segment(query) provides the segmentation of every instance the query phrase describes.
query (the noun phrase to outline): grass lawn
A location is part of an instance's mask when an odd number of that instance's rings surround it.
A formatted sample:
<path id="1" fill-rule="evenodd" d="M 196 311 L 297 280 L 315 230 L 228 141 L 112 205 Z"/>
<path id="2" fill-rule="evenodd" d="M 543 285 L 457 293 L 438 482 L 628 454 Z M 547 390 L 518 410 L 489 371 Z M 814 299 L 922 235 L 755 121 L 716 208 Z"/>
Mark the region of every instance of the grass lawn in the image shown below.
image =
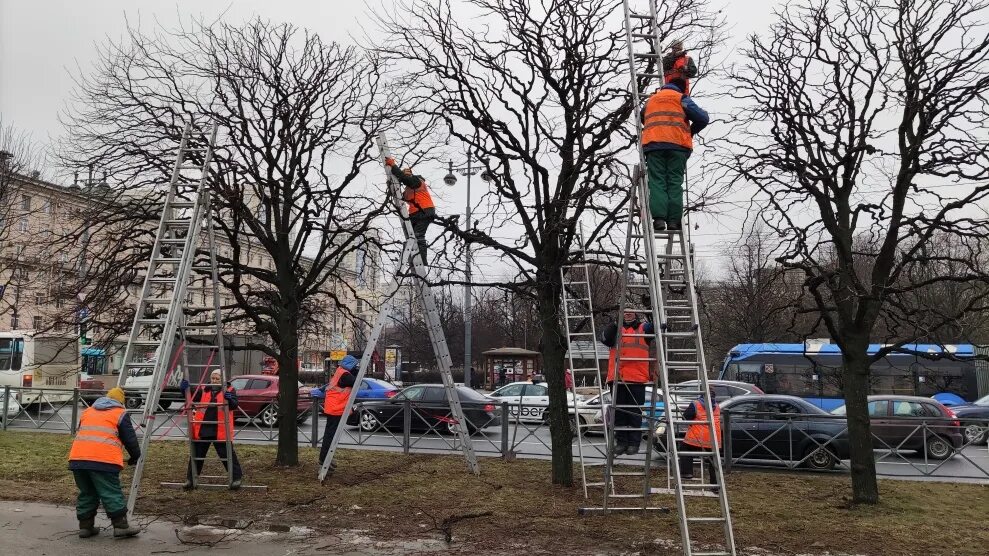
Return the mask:
<path id="1" fill-rule="evenodd" d="M 339 470 L 323 487 L 315 480 L 317 451 L 300 447 L 302 463 L 298 468 L 276 468 L 273 446 L 240 445 L 236 448 L 245 471 L 245 484 L 267 484 L 267 493 L 219 490 L 184 491 L 159 487 L 159 481 L 183 481 L 188 450 L 183 442 L 154 442 L 136 512 L 187 522 L 216 518 L 311 526 L 328 533 L 338 529 L 367 529 L 373 537 L 387 540 L 452 535 L 451 550 L 465 552 L 608 554 L 620 553 L 679 554 L 676 514 L 625 514 L 578 516 L 577 508 L 585 504 L 580 490 L 551 485 L 548 462 L 531 460 L 502 461 L 482 458 L 480 478 L 468 474 L 462 458 L 346 450 L 338 452 Z M 765 553 L 748 549 L 754 546 L 774 553 L 842 553 L 880 555 L 986 555 L 989 548 L 989 486 L 903 481 L 881 481 L 882 504 L 874 507 L 848 507 L 849 479 L 843 476 L 753 472 L 732 472 L 727 481 L 738 546 L 743 554 Z M 73 504 L 76 490 L 65 461 L 71 439 L 67 435 L 7 431 L 0 434 L 0 498 Z M 720 542 L 720 529 L 699 529 L 693 534 L 699 539 Z M 219 474 L 218 463 L 208 462 L 205 474 Z M 123 478 L 129 485 L 130 472 L 125 470 Z M 673 505 L 672 496 L 660 504 Z"/>

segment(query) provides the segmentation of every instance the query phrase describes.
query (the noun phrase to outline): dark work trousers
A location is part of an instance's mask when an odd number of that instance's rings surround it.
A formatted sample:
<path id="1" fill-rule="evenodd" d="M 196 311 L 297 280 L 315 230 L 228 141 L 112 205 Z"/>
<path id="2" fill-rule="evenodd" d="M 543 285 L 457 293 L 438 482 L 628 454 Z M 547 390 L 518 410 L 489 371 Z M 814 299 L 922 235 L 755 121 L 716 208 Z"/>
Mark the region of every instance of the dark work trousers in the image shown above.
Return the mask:
<path id="1" fill-rule="evenodd" d="M 641 407 L 645 402 L 645 383 L 631 383 L 619 382 L 616 387 L 615 428 L 642 428 L 642 412 Z M 615 444 L 637 445 L 641 442 L 644 431 L 636 430 L 615 430 Z M 637 406 L 635 407 L 621 407 L 623 406 Z"/>
<path id="2" fill-rule="evenodd" d="M 646 160 L 648 171 L 648 181 L 650 196 L 650 211 L 653 218 L 662 219 L 668 223 L 680 223 L 683 215 L 683 185 L 685 177 L 686 165 L 690 152 L 675 150 L 657 150 L 646 153 Z"/>
<path id="3" fill-rule="evenodd" d="M 428 247 L 428 243 L 426 239 L 426 232 L 428 227 L 435 217 L 436 213 L 434 208 L 426 208 L 411 214 L 410 219 L 418 245 L 419 251 L 424 265 L 428 265 L 427 251 Z"/>
<path id="4" fill-rule="evenodd" d="M 679 462 L 680 474 L 684 477 L 692 477 L 694 474 L 694 456 L 688 455 L 679 455 Z M 717 478 L 713 470 L 713 452 L 711 456 L 701 456 L 701 459 L 706 461 L 710 479 L 710 484 L 717 484 Z M 679 444 L 679 450 L 684 451 L 702 451 L 711 452 L 710 449 L 690 445 L 681 441 Z"/>
<path id="5" fill-rule="evenodd" d="M 325 424 L 324 432 L 320 451 L 319 462 L 321 467 L 330 449 L 334 434 L 342 419 L 342 416 L 338 415 L 332 415 L 324 414 Z"/>
<path id="6" fill-rule="evenodd" d="M 209 439 L 201 439 L 193 442 L 194 450 L 194 461 L 197 477 L 202 471 L 204 460 L 212 444 L 218 456 L 222 460 L 225 470 L 229 464 L 226 452 L 226 442 L 221 440 Z M 230 459 L 233 466 L 233 480 L 240 480 L 242 477 L 242 469 L 239 463 L 236 453 L 231 443 L 231 455 Z M 191 469 L 187 473 L 187 477 L 191 482 L 192 476 Z"/>

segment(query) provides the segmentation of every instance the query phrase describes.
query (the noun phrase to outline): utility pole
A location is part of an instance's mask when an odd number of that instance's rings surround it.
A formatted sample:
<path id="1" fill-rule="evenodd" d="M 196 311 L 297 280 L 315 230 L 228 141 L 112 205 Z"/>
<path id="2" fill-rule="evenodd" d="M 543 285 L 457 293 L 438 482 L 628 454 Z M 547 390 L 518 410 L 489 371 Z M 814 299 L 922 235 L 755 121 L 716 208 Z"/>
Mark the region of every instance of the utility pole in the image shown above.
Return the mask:
<path id="1" fill-rule="evenodd" d="M 472 365 L 472 339 L 471 335 L 472 321 L 472 268 L 471 243 L 468 238 L 465 242 L 465 277 L 464 300 L 464 383 L 465 387 L 471 387 L 470 369 Z M 465 166 L 455 168 L 452 161 L 448 163 L 448 173 L 444 178 L 444 183 L 448 186 L 454 186 L 457 180 L 454 170 L 467 177 L 466 225 L 468 234 L 472 228 L 471 219 L 471 176 L 482 170 L 472 164 L 476 161 L 468 154 Z M 490 177 L 485 171 L 481 177 L 484 182 L 490 181 Z"/>

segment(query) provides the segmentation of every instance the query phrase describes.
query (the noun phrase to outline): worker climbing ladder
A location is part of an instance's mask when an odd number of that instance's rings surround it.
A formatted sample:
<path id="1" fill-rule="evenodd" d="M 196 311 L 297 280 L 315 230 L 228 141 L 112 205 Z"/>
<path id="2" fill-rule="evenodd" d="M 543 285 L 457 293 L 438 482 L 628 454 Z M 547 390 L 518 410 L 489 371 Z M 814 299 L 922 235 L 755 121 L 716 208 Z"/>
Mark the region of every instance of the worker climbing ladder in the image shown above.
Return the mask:
<path id="1" fill-rule="evenodd" d="M 392 312 L 394 295 L 402 285 L 403 278 L 407 277 L 413 280 L 424 310 L 428 334 L 438 365 L 451 412 L 456 439 L 462 450 L 469 469 L 473 474 L 479 474 L 479 467 L 470 437 L 470 432 L 451 371 L 452 361 L 434 296 L 426 280 L 428 272 L 420 254 L 406 204 L 402 200 L 402 192 L 397 181 L 391 173 L 387 173 L 387 184 L 390 195 L 401 218 L 405 241 L 395 278 L 386 290 L 385 302 L 380 310 L 362 356 L 355 382 L 359 385 L 364 377 L 376 344 Z M 328 475 L 344 426 L 337 426 L 331 445 L 319 472 L 319 481 L 324 481 Z M 377 139 L 382 162 L 391 157 L 385 136 L 382 132 Z M 358 389 L 353 387 L 348 398 L 343 415 L 349 415 L 355 401 Z M 415 276 L 409 276 L 410 271 Z"/>
<path id="2" fill-rule="evenodd" d="M 578 251 L 572 254 L 574 262 L 561 267 L 561 304 L 568 345 L 568 358 L 569 368 L 574 377 L 570 394 L 573 398 L 575 407 L 578 399 L 576 389 L 578 373 L 592 373 L 602 407 L 607 396 L 604 379 L 601 373 L 599 352 L 595 332 L 595 324 L 592 298 L 590 266 L 587 262 L 582 231 L 577 233 Z M 581 469 L 581 480 L 585 498 L 589 496 L 589 489 L 604 486 L 603 472 L 604 468 L 600 457 L 604 455 L 610 442 L 610 432 L 603 423 L 585 422 L 574 407 L 573 425 L 577 440 L 578 459 Z M 588 436 L 591 431 L 603 433 L 604 442 L 596 441 Z M 581 346 L 590 346 L 585 350 L 581 350 Z"/>
<path id="3" fill-rule="evenodd" d="M 657 357 L 649 363 L 655 367 L 652 393 L 644 420 L 652 438 L 654 433 L 665 435 L 666 461 L 666 488 L 651 486 L 652 449 L 648 450 L 642 470 L 625 471 L 616 469 L 614 453 L 609 449 L 605 469 L 605 484 L 615 486 L 605 489 L 600 510 L 659 508 L 649 504 L 654 495 L 671 494 L 675 495 L 684 555 L 736 555 L 731 517 L 717 440 L 709 453 L 677 444 L 678 432 L 690 426 L 705 426 L 709 438 L 718 438 L 707 377 L 689 238 L 689 221 L 679 230 L 655 231 L 649 208 L 649 189 L 645 173 L 646 163 L 641 144 L 643 126 L 638 110 L 632 110 L 636 117 L 639 163 L 633 175 L 619 305 L 619 318 L 627 311 L 650 316 L 654 326 L 653 334 L 641 334 L 651 340 Z M 624 0 L 631 91 L 635 108 L 642 106 L 649 94 L 647 87 L 652 83 L 663 84 L 662 49 L 657 14 L 657 0 L 648 0 L 648 13 L 634 13 L 630 7 L 630 0 Z M 692 391 L 677 389 L 678 398 L 700 397 L 705 410 L 705 420 L 685 421 L 676 409 L 669 389 L 674 375 L 681 379 L 694 378 L 698 386 Z M 710 456 L 709 481 L 705 483 L 703 469 L 699 480 L 682 479 L 679 460 L 679 456 Z M 724 543 L 717 549 L 704 548 L 699 550 L 691 533 L 701 526 L 720 526 Z M 715 498 L 719 504 L 717 512 L 704 515 L 689 502 L 690 498 Z M 662 393 L 663 409 L 660 426 L 652 427 L 655 417 L 649 414 L 656 405 L 658 391 Z M 613 499 L 642 499 L 639 504 L 623 507 L 610 504 Z M 637 482 L 633 478 L 643 479 L 635 492 L 618 492 L 619 488 Z M 616 367 L 616 385 L 621 379 L 620 358 Z M 620 325 L 616 345 L 621 345 L 623 331 Z M 692 475 L 692 470 L 684 470 L 684 475 Z"/>
<path id="4" fill-rule="evenodd" d="M 142 455 L 136 466 L 128 499 L 128 510 L 132 512 L 136 503 L 159 408 L 160 396 L 172 373 L 180 372 L 196 388 L 208 381 L 211 370 L 221 370 L 223 385 L 229 379 L 224 355 L 215 238 L 210 209 L 210 193 L 207 185 L 217 131 L 215 124 L 201 130 L 190 122 L 185 125 L 176 156 L 145 278 L 125 352 L 118 385 L 128 390 L 127 378 L 151 370 L 151 382 L 143 396 L 145 403 L 138 426 L 141 437 Z M 191 293 L 198 288 L 211 292 L 211 303 L 204 306 L 194 306 Z M 190 452 L 194 453 L 192 435 L 194 408 L 186 407 Z M 223 404 L 216 409 L 223 412 L 228 428 L 232 422 L 228 407 Z M 228 471 L 223 488 L 228 488 L 234 481 L 228 465 Z M 232 453 L 230 444 L 233 434 L 226 434 L 227 456 Z M 150 360 L 146 356 L 149 351 L 155 354 Z M 190 352 L 202 355 L 190 358 Z"/>

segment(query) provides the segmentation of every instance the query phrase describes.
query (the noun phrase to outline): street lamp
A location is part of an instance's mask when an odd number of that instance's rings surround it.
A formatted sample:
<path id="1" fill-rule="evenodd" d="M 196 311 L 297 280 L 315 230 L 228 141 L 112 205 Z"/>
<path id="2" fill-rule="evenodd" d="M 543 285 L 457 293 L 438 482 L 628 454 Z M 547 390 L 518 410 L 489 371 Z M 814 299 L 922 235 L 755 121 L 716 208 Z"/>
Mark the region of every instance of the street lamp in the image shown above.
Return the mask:
<path id="1" fill-rule="evenodd" d="M 464 383 L 465 387 L 471 387 L 471 378 L 469 370 L 471 366 L 471 329 L 472 323 L 471 306 L 472 302 L 471 289 L 472 270 L 469 233 L 465 241 L 465 267 L 464 322 Z M 467 176 L 466 224 L 469 230 L 471 226 L 471 176 L 480 172 L 483 181 L 488 182 L 492 179 L 489 173 L 474 165 L 477 161 L 468 155 L 466 164 L 455 168 L 452 161 L 448 163 L 448 174 L 442 179 L 447 186 L 454 186 L 458 180 L 454 172 Z"/>

